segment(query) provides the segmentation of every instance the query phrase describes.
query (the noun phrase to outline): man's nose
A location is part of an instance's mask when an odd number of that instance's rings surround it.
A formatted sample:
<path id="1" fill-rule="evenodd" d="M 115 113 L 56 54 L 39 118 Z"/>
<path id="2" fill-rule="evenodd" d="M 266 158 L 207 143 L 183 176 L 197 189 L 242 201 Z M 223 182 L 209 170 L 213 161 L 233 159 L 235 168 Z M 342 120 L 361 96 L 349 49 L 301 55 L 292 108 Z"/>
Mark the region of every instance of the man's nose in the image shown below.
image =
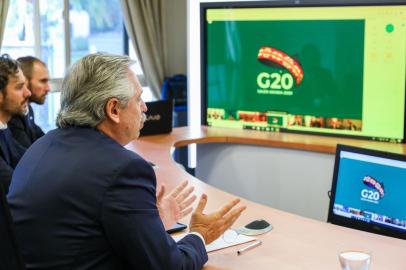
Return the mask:
<path id="1" fill-rule="evenodd" d="M 51 90 L 50 85 L 49 83 L 46 83 L 45 90 L 47 92 L 49 92 Z"/>
<path id="2" fill-rule="evenodd" d="M 145 112 L 143 113 L 147 112 L 148 109 L 146 104 L 143 100 L 142 103 L 142 109 L 141 107 L 142 111 L 143 112 Z"/>
<path id="3" fill-rule="evenodd" d="M 24 88 L 24 97 L 27 98 L 31 96 L 31 91 L 26 87 L 28 86 L 24 86 L 25 90 Z"/>

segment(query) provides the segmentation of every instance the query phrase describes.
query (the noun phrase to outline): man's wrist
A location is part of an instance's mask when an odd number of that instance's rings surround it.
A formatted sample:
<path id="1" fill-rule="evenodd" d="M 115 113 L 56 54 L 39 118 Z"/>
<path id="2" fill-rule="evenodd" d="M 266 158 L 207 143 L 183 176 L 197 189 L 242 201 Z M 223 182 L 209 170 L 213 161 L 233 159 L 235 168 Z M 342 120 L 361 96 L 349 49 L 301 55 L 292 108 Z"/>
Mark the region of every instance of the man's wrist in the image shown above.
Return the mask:
<path id="1" fill-rule="evenodd" d="M 189 234 L 192 234 L 198 236 L 202 241 L 204 245 L 206 245 L 204 237 L 198 232 L 192 231 L 194 232 L 189 232 Z"/>

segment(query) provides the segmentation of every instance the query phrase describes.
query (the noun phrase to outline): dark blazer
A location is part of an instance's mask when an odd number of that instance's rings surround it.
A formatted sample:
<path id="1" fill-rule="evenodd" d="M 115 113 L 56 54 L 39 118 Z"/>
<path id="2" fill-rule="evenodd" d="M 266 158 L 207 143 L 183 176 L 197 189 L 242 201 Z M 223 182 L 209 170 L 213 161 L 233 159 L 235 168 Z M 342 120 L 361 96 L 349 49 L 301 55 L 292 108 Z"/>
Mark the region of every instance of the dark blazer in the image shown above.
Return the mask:
<path id="1" fill-rule="evenodd" d="M 31 106 L 29 106 L 29 113 L 23 116 L 21 115 L 17 115 L 13 116 L 11 120 L 8 123 L 8 125 L 14 138 L 23 146 L 27 148 L 36 140 L 44 135 L 44 133 L 41 128 L 37 125 L 35 123 L 34 115 L 33 110 Z"/>
<path id="2" fill-rule="evenodd" d="M 154 269 L 201 269 L 207 260 L 207 256 L 204 245 L 200 238 L 194 235 L 189 235 L 177 243 L 165 231 L 156 206 L 156 179 L 152 167 L 138 155 L 126 149 L 94 128 L 71 128 L 53 130 L 34 143 L 27 151 L 16 168 L 8 196 L 9 203 L 16 229 L 17 241 L 22 249 L 22 255 L 28 269 L 71 269 L 76 270 L 95 269 L 99 270 Z"/>
<path id="3" fill-rule="evenodd" d="M 0 130 L 0 184 L 2 184 L 5 192 L 7 195 L 8 190 L 12 177 L 13 171 L 26 149 L 20 145 L 15 140 L 12 136 L 11 132 L 8 128 L 4 130 Z"/>

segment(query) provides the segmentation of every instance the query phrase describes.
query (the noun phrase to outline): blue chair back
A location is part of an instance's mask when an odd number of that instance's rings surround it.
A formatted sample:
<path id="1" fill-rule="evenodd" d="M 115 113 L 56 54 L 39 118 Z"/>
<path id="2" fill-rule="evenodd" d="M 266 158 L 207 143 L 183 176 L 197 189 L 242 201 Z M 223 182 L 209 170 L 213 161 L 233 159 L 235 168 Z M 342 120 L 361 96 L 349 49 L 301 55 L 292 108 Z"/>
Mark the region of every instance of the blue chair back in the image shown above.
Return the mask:
<path id="1" fill-rule="evenodd" d="M 173 99 L 174 101 L 174 110 L 177 111 L 185 111 L 187 108 L 187 79 L 186 75 L 180 74 L 178 74 L 164 80 L 164 82 L 162 86 L 162 99 L 165 100 Z"/>

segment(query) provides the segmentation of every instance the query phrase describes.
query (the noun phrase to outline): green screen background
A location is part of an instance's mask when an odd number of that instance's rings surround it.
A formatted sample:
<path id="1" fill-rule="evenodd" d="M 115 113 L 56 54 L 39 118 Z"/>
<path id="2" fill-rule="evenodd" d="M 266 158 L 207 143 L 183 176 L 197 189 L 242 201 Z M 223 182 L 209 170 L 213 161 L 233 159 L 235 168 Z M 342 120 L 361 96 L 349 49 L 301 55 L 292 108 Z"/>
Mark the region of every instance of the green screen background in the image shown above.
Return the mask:
<path id="1" fill-rule="evenodd" d="M 264 111 L 280 111 L 292 114 L 312 115 L 327 117 L 362 119 L 363 60 L 364 38 L 364 20 L 345 21 L 341 20 L 323 21 L 310 21 L 239 21 L 235 22 L 215 21 L 208 25 L 208 86 L 210 90 L 208 94 L 208 101 L 209 107 L 224 108 L 228 110 Z M 257 94 L 257 75 L 262 72 L 287 72 L 282 68 L 266 66 L 256 59 L 261 46 L 268 46 L 281 50 L 297 60 L 302 66 L 304 73 L 304 79 L 299 85 L 293 89 L 293 95 L 289 96 L 266 94 Z"/>

